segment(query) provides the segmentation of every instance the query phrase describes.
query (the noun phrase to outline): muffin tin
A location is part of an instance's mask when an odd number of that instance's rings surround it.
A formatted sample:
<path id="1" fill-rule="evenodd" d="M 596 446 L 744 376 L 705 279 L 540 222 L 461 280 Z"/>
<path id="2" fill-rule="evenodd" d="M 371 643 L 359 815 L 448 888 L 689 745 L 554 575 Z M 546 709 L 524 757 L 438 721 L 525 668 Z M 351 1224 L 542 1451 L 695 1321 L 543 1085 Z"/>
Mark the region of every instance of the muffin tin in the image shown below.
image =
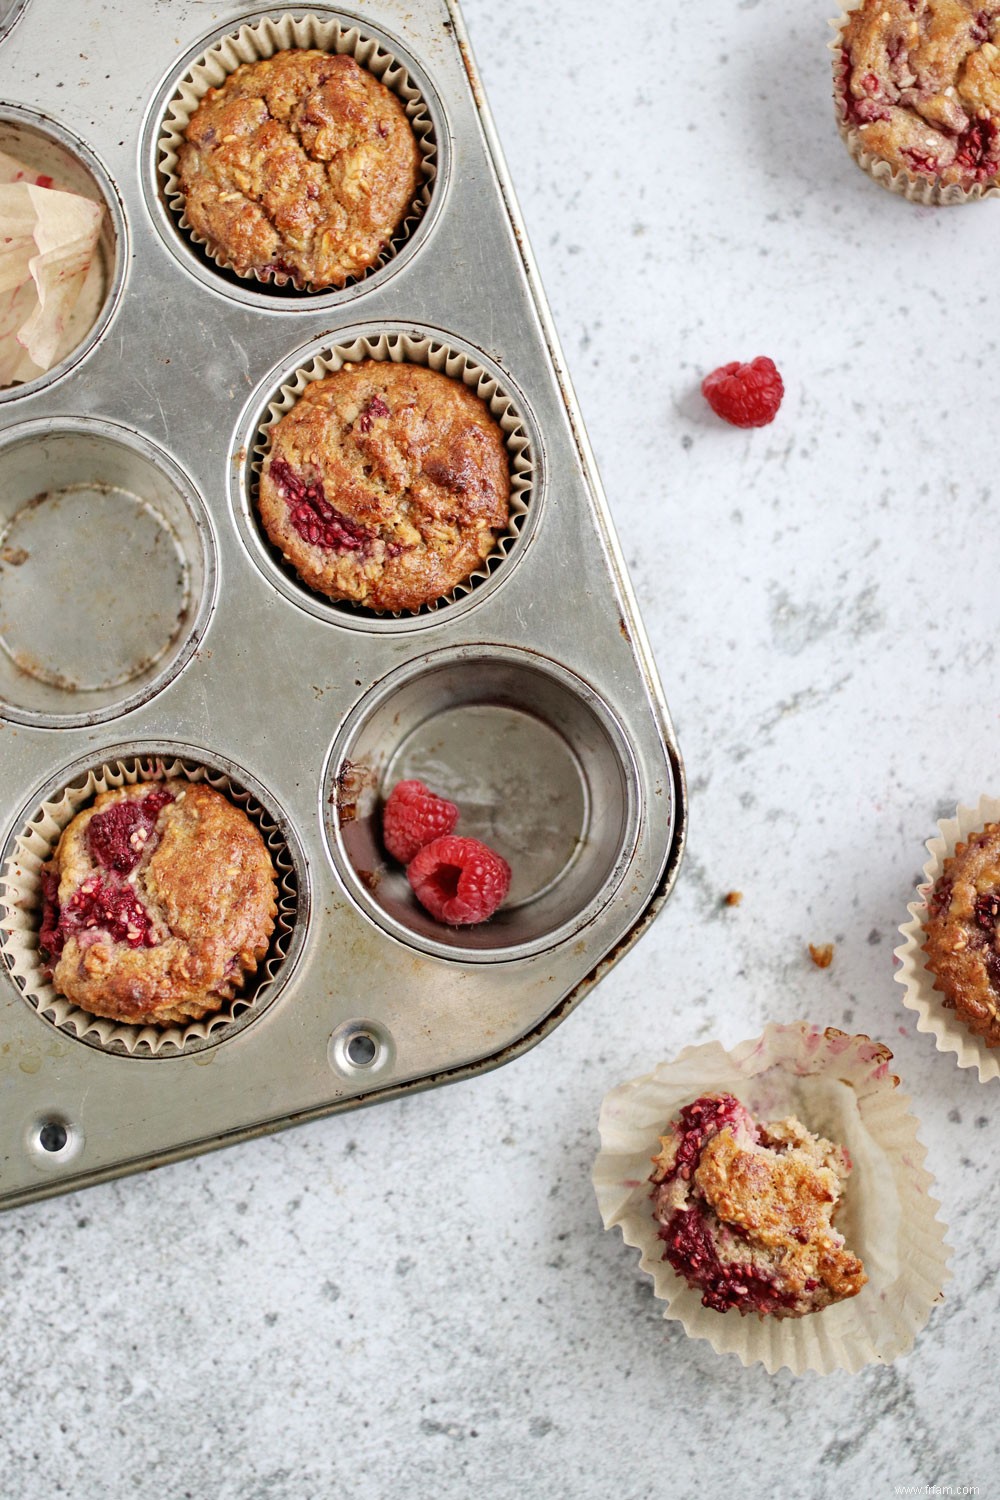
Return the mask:
<path id="1" fill-rule="evenodd" d="M 56 370 L 0 394 L 0 1049 L 5 1150 L 0 1172 L 0 1205 L 9 1206 L 500 1064 L 546 1035 L 641 932 L 670 892 L 683 849 L 685 806 L 681 760 L 456 6 L 444 0 L 381 0 L 358 13 L 319 4 L 262 10 L 221 3 L 206 35 L 183 0 L 143 9 L 139 48 L 134 19 L 93 0 L 78 0 L 70 39 L 56 0 L 29 0 L 0 47 L 0 147 L 106 204 L 102 310 L 85 341 Z M 349 357 L 426 361 L 477 389 L 502 424 L 517 483 L 512 526 L 478 574 L 435 606 L 398 617 L 332 604 L 290 574 L 256 524 L 253 494 L 270 423 L 302 383 Z M 167 123 L 206 60 L 260 44 L 277 26 L 303 39 L 320 26 L 339 49 L 377 60 L 421 123 L 425 184 L 405 232 L 366 278 L 316 294 L 235 276 L 188 237 L 170 193 Z M 281 914 L 274 946 L 251 991 L 224 1016 L 165 1032 L 97 1023 L 54 997 L 37 960 L 38 872 L 69 816 L 101 786 L 168 773 L 208 778 L 247 808 L 269 839 L 281 879 Z M 418 775 L 462 805 L 461 831 L 496 845 L 514 867 L 510 899 L 492 922 L 466 930 L 439 927 L 416 904 L 378 839 L 380 797 L 396 779 Z"/>

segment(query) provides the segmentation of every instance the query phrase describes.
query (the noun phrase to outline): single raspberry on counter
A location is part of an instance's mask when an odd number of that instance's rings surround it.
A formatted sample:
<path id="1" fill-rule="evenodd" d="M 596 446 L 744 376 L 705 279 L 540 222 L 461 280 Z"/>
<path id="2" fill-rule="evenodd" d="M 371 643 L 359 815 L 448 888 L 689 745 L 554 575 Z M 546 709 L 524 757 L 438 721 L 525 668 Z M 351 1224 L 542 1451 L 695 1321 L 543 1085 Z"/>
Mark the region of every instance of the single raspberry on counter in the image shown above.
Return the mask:
<path id="1" fill-rule="evenodd" d="M 432 841 L 453 832 L 459 816 L 459 809 L 455 804 L 435 794 L 420 780 L 405 780 L 396 784 L 386 801 L 383 813 L 383 840 L 390 855 L 405 865 L 409 864 L 419 850 Z"/>
<path id="2" fill-rule="evenodd" d="M 434 918 L 449 925 L 469 925 L 483 922 L 494 914 L 507 895 L 511 878 L 511 868 L 500 855 L 478 840 L 450 835 L 436 839 L 422 848 L 408 865 L 407 878 L 417 898 Z"/>
<path id="3" fill-rule="evenodd" d="M 780 406 L 784 393 L 783 382 L 774 362 L 766 357 L 759 357 L 746 364 L 732 362 L 713 371 L 702 381 L 702 392 L 714 412 L 725 421 L 742 428 L 760 427 L 772 422 Z"/>

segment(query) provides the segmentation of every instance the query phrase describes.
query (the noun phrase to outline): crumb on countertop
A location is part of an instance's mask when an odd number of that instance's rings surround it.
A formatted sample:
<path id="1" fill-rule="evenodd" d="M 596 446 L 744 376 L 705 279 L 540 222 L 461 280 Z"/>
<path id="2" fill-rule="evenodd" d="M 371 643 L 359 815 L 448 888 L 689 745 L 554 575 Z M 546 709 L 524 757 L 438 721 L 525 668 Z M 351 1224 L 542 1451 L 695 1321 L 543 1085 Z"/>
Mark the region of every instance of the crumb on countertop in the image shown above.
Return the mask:
<path id="1" fill-rule="evenodd" d="M 731 890 L 723 897 L 723 904 L 729 907 L 734 907 L 738 906 L 742 903 L 743 895 L 742 891 L 736 890 Z"/>
<path id="2" fill-rule="evenodd" d="M 814 945 L 810 943 L 808 949 L 812 962 L 819 968 L 826 969 L 832 964 L 834 952 L 834 945 L 830 943 L 819 945 Z"/>

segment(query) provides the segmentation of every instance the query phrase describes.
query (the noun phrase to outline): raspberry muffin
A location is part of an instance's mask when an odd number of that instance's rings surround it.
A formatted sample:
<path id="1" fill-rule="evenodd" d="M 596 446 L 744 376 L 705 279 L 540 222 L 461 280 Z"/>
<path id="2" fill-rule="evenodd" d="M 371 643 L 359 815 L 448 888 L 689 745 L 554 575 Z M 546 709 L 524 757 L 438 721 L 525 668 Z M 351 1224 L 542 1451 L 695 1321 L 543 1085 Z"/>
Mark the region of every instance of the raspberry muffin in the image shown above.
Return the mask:
<path id="1" fill-rule="evenodd" d="M 957 1018 L 990 1049 L 1000 1047 L 1000 844 L 1000 823 L 990 823 L 958 844 L 953 855 L 944 861 L 943 870 L 928 897 L 923 934 L 923 951 L 945 1008 L 954 1010 Z"/>
<path id="2" fill-rule="evenodd" d="M 55 990 L 88 1013 L 126 1023 L 163 1025 L 202 1017 L 232 999 L 266 953 L 277 910 L 274 870 L 262 837 L 244 812 L 208 785 L 173 779 L 107 790 L 69 823 L 42 874 L 43 912 L 38 942 Z"/>
<path id="3" fill-rule="evenodd" d="M 832 1221 L 851 1167 L 844 1149 L 812 1134 L 793 1117 L 759 1125 L 732 1094 L 704 1095 L 682 1109 L 654 1160 L 652 1200 L 665 1249 L 662 1257 L 701 1295 L 702 1305 L 720 1312 L 735 1309 L 780 1318 L 798 1318 L 857 1294 L 867 1280 L 861 1261 L 847 1250 Z"/>
<path id="4" fill-rule="evenodd" d="M 412 611 L 449 593 L 485 560 L 508 521 L 510 484 L 505 438 L 483 402 L 462 382 L 419 365 L 369 360 L 310 383 L 292 409 L 275 425 L 259 482 L 259 511 L 266 534 L 307 585 L 336 601 L 349 601 L 382 612 Z"/>
<path id="5" fill-rule="evenodd" d="M 289 49 L 257 62 L 242 64 L 217 88 L 210 88 L 189 121 L 178 153 L 177 176 L 184 196 L 186 221 L 215 257 L 241 275 L 292 281 L 311 290 L 341 286 L 374 266 L 410 208 L 418 188 L 421 153 L 400 99 L 351 57 L 308 49 Z"/>
<path id="6" fill-rule="evenodd" d="M 860 165 L 889 186 L 914 189 L 908 194 L 929 201 L 961 201 L 963 197 L 979 197 L 1000 179 L 1000 0 L 867 0 L 845 17 L 835 69 L 835 95 L 842 135 Z"/>

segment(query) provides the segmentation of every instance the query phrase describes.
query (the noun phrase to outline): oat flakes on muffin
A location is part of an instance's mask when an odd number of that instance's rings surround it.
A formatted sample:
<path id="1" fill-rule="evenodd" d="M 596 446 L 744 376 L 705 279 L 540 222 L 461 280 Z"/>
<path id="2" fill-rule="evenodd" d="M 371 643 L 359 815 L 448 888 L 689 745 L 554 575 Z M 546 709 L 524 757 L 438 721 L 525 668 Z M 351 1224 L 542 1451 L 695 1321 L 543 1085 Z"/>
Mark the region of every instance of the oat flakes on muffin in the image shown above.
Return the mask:
<path id="1" fill-rule="evenodd" d="M 43 908 L 39 945 L 58 993 L 91 1014 L 127 1023 L 160 1025 L 200 1018 L 233 998 L 267 952 L 276 912 L 275 872 L 263 838 L 244 812 L 208 785 L 176 778 L 105 791 L 69 823 L 42 874 Z"/>
<path id="2" fill-rule="evenodd" d="M 237 68 L 218 88 L 210 88 L 189 121 L 178 157 L 177 174 L 184 194 L 186 219 L 213 256 L 243 276 L 290 278 L 299 286 L 315 289 L 338 287 L 372 267 L 403 221 L 418 189 L 421 155 L 400 98 L 351 57 L 306 49 L 291 49 Z"/>
<path id="3" fill-rule="evenodd" d="M 759 1125 L 731 1093 L 703 1095 L 682 1109 L 654 1160 L 652 1199 L 667 1262 L 695 1289 L 701 1291 L 703 1306 L 723 1312 L 731 1308 L 777 1318 L 799 1318 L 857 1294 L 867 1280 L 862 1266 L 832 1224 L 851 1166 L 844 1149 L 812 1134 L 793 1117 Z"/>
<path id="4" fill-rule="evenodd" d="M 1000 0 L 868 0 L 849 14 L 841 34 L 841 49 L 835 64 L 835 93 L 842 131 L 852 151 L 863 151 L 914 179 L 939 188 L 955 187 L 978 196 L 985 187 L 997 185 L 1000 175 Z"/>
<path id="5" fill-rule="evenodd" d="M 928 897 L 923 946 L 927 964 L 934 977 L 934 988 L 944 996 L 942 1002 L 973 1034 L 982 1037 L 988 1048 L 1000 1047 L 1000 858 L 1000 824 L 990 823 L 957 845 L 954 855 L 945 860 L 942 873 Z"/>
<path id="6" fill-rule="evenodd" d="M 296 403 L 274 427 L 259 486 L 258 507 L 267 536 L 308 585 L 334 600 L 345 600 L 383 612 L 414 610 L 449 593 L 485 560 L 508 521 L 510 484 L 505 437 L 482 400 L 460 381 L 420 365 L 367 360 L 310 383 Z"/>

